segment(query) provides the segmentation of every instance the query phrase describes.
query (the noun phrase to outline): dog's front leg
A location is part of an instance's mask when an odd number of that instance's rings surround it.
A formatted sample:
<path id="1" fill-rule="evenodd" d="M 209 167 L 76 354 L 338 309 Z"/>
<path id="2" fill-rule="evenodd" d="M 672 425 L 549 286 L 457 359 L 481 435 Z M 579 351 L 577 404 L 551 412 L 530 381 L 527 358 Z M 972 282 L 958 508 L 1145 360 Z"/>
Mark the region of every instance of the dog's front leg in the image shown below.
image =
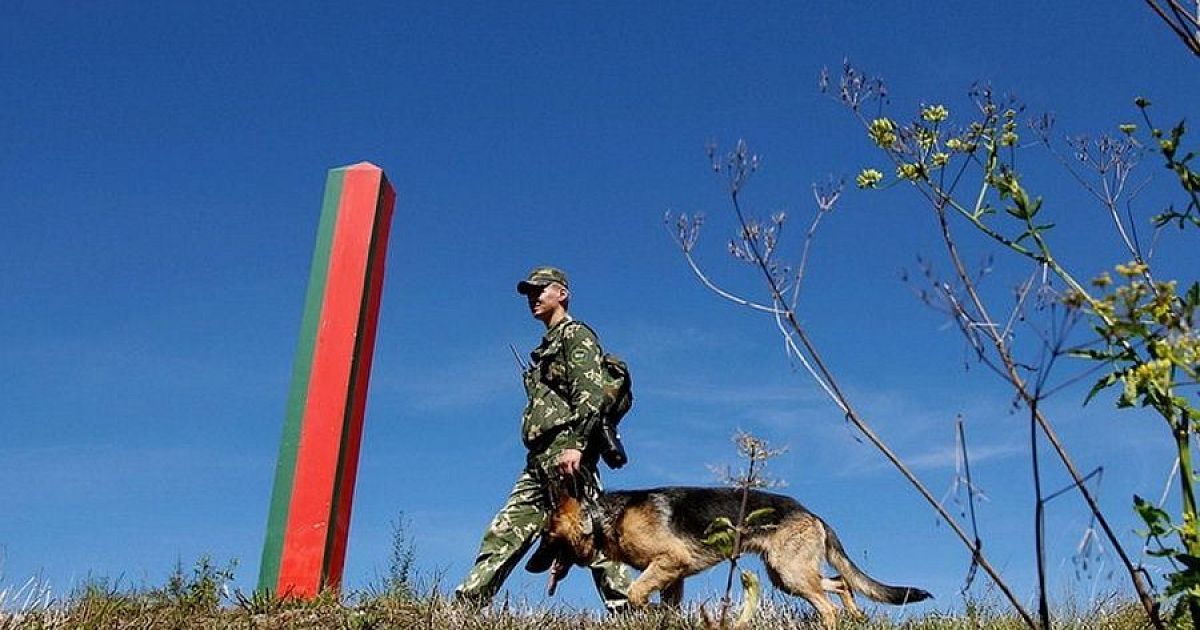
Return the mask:
<path id="1" fill-rule="evenodd" d="M 685 564 L 668 558 L 657 559 L 648 565 L 639 577 L 632 584 L 629 591 L 629 599 L 631 604 L 637 607 L 644 607 L 649 601 L 649 597 L 653 592 L 660 591 L 678 581 L 681 596 Z M 664 603 L 667 596 L 664 592 Z"/>
<path id="2" fill-rule="evenodd" d="M 662 603 L 673 608 L 679 608 L 682 604 L 684 592 L 684 579 L 681 578 L 667 585 L 660 591 Z"/>

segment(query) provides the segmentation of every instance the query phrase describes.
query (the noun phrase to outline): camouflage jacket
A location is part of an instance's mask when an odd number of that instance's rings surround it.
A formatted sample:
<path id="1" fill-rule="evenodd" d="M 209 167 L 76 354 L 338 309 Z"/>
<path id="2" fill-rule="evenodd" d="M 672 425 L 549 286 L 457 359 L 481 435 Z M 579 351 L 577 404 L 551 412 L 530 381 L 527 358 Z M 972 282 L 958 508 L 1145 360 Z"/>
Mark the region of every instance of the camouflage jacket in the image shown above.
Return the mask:
<path id="1" fill-rule="evenodd" d="M 584 450 L 592 427 L 598 418 L 603 397 L 601 357 L 601 348 L 595 335 L 589 327 L 568 317 L 547 330 L 538 347 L 531 352 L 532 363 L 523 375 L 528 401 L 523 414 L 522 435 L 526 447 L 532 451 L 551 453 L 570 448 Z"/>

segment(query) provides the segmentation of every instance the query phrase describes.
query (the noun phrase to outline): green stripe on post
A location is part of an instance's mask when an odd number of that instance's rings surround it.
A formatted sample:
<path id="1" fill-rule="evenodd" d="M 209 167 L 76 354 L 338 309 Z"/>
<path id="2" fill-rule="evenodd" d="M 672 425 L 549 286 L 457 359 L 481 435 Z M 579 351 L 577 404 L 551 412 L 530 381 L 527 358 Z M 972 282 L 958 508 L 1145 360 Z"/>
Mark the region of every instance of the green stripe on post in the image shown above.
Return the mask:
<path id="1" fill-rule="evenodd" d="M 343 185 L 345 169 L 330 169 L 327 178 L 298 345 L 295 357 L 284 426 L 271 500 L 258 585 L 260 591 L 274 591 L 277 585 L 289 507 L 291 499 L 300 434 L 309 386 L 314 349 L 328 274 L 331 247 Z"/>

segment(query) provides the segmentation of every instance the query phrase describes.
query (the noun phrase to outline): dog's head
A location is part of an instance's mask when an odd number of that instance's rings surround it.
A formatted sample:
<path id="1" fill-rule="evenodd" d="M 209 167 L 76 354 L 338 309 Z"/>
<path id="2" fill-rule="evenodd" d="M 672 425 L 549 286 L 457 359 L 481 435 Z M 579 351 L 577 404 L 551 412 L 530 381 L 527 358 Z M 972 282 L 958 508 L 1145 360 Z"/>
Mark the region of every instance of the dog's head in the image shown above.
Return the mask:
<path id="1" fill-rule="evenodd" d="M 544 532 L 544 544 L 554 547 L 560 560 L 585 567 L 593 562 L 597 554 L 596 539 L 592 518 L 585 505 L 579 500 L 568 493 L 555 491 L 554 508 L 549 515 Z"/>

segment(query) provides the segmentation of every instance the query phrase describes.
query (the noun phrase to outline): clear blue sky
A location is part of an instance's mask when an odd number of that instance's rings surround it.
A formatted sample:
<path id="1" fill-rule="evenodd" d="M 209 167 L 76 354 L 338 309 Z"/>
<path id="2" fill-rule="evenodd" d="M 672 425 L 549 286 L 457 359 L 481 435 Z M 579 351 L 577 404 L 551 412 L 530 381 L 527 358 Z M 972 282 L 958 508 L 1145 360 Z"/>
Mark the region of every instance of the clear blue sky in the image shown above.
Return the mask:
<path id="1" fill-rule="evenodd" d="M 124 584 L 161 583 L 177 559 L 239 559 L 238 587 L 254 584 L 326 169 L 367 159 L 384 167 L 399 191 L 346 570 L 350 586 L 366 585 L 386 572 L 392 519 L 409 518 L 420 572 L 448 589 L 467 571 L 481 533 L 522 465 L 518 426 L 523 394 L 508 344 L 530 348 L 542 333 L 512 286 L 532 265 L 557 264 L 572 274 L 573 306 L 635 370 L 637 405 L 624 430 L 633 463 L 605 477 L 610 487 L 713 483 L 708 465 L 733 461 L 730 433 L 741 427 L 791 449 L 771 466 L 795 496 L 832 523 L 859 564 L 884 581 L 920 585 L 939 596 L 921 609 L 953 606 L 969 557 L 919 499 L 787 362 L 771 321 L 718 301 L 694 280 L 660 224 L 665 210 L 706 212 L 711 220 L 698 253 L 724 283 L 753 294 L 757 279 L 722 253 L 732 229 L 721 188 L 708 170 L 703 145 L 746 138 L 765 161 L 746 196 L 754 211 L 790 210 L 800 226 L 811 213 L 809 182 L 878 162 L 851 116 L 816 90 L 818 73 L 846 58 L 888 79 L 899 118 L 930 101 L 965 109 L 964 92 L 978 79 L 1019 95 L 1033 111 L 1053 110 L 1064 133 L 1109 130 L 1135 116 L 1132 99 L 1142 94 L 1159 104 L 1164 122 L 1194 113 L 1200 101 L 1196 62 L 1138 2 L 878 3 L 610 3 L 600 6 L 399 3 L 92 3 L 8 2 L 0 39 L 0 456 L 0 591 L 37 575 L 61 595 L 90 574 L 122 579 Z M 952 483 L 954 417 L 967 417 L 978 482 L 992 499 L 981 510 L 988 551 L 1025 597 L 1033 593 L 1026 424 L 1001 387 L 983 370 L 964 372 L 960 339 L 898 279 L 917 257 L 941 254 L 919 197 L 897 189 L 869 195 L 851 190 L 819 236 L 801 315 L 855 402 L 938 493 Z M 1149 417 L 1112 414 L 1107 399 L 1082 410 L 1078 391 L 1051 400 L 1053 415 L 1083 468 L 1107 465 L 1100 496 L 1135 553 L 1131 493 L 1158 496 L 1169 469 L 1164 431 Z M 1064 253 L 1088 273 L 1124 259 L 1093 206 L 1057 171 L 1034 179 L 1073 244 Z M 1077 583 L 1070 557 L 1089 520 L 1073 496 L 1052 504 L 1048 525 L 1053 594 L 1125 588 L 1121 576 Z M 594 607 L 589 579 L 575 573 L 557 601 Z M 512 593 L 538 600 L 543 582 L 514 574 Z M 1195 254 L 1177 254 L 1173 264 L 1194 276 Z M 1171 235 L 1162 248 L 1182 252 L 1187 241 Z M 716 585 L 702 580 L 689 593 L 703 597 Z M 1051 464 L 1051 485 L 1066 478 Z"/>

